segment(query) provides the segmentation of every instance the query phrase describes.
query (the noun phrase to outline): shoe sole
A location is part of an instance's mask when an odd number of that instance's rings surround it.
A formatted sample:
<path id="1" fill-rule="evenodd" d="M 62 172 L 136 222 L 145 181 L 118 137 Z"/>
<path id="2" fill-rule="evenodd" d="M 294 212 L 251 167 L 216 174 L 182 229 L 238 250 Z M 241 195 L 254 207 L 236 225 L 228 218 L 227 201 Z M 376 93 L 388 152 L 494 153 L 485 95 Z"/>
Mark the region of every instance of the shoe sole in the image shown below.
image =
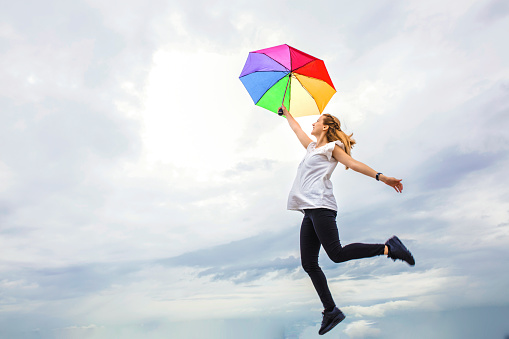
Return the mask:
<path id="1" fill-rule="evenodd" d="M 342 321 L 347 317 L 342 313 L 340 313 L 337 317 L 333 319 L 332 323 L 324 329 L 321 333 L 319 331 L 319 335 L 321 335 L 325 334 L 331 330 Z"/>

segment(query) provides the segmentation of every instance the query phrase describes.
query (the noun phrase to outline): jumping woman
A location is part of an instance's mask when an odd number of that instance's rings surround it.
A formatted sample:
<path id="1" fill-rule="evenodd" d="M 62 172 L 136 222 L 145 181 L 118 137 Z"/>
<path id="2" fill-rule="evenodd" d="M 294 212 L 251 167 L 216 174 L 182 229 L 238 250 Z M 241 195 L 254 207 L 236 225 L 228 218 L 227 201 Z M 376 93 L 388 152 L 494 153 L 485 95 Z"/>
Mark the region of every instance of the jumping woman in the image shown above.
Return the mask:
<path id="1" fill-rule="evenodd" d="M 338 162 L 353 170 L 382 182 L 394 188 L 396 192 L 401 193 L 403 188 L 402 180 L 386 176 L 374 170 L 365 164 L 353 159 L 350 154 L 355 141 L 341 130 L 340 121 L 335 117 L 329 114 L 322 114 L 313 125 L 312 135 L 316 138 L 316 143 L 308 136 L 286 108 L 282 106 L 283 113 L 286 117 L 290 126 L 303 146 L 307 151 L 305 156 L 298 168 L 297 175 L 289 195 L 287 209 L 304 212 L 304 217 L 301 225 L 300 236 L 300 247 L 302 268 L 308 273 L 324 307 L 323 318 L 319 334 L 324 335 L 345 318 L 344 314 L 337 308 L 327 284 L 326 278 L 318 263 L 319 250 L 322 245 L 332 262 L 338 263 L 356 259 L 385 255 L 394 260 L 398 259 L 406 262 L 411 266 L 416 265 L 413 256 L 397 237 L 393 236 L 384 244 L 371 244 L 353 243 L 345 246 L 341 245 L 336 221 L 337 207 L 330 178 Z"/>

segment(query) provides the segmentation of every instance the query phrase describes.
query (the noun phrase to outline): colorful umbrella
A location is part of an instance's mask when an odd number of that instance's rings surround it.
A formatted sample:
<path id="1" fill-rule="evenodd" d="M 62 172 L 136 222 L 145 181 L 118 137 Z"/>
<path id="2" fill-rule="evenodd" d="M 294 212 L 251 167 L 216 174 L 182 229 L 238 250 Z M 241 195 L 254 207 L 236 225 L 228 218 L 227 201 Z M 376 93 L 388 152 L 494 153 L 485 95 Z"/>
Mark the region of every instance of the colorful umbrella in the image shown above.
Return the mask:
<path id="1" fill-rule="evenodd" d="M 323 61 L 285 44 L 265 49 L 250 52 L 241 74 L 240 79 L 249 93 L 255 104 L 276 113 L 283 103 L 294 117 L 309 115 L 319 115 L 323 110 L 336 91 L 327 71 Z"/>

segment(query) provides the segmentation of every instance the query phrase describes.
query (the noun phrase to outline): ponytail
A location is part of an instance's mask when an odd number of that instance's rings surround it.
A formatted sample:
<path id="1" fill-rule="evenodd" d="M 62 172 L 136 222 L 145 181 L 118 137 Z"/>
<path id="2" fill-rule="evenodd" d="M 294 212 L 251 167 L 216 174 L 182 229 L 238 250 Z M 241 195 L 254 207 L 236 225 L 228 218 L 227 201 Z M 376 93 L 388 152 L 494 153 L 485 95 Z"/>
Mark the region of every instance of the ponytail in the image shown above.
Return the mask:
<path id="1" fill-rule="evenodd" d="M 338 140 L 342 142 L 344 146 L 346 153 L 351 156 L 351 151 L 352 147 L 356 144 L 356 141 L 352 138 L 353 134 L 348 135 L 341 130 L 341 126 L 340 122 L 338 118 L 329 114 L 323 114 L 324 117 L 323 122 L 324 124 L 329 126 L 326 136 L 329 143 Z M 348 167 L 345 168 L 348 169 Z"/>

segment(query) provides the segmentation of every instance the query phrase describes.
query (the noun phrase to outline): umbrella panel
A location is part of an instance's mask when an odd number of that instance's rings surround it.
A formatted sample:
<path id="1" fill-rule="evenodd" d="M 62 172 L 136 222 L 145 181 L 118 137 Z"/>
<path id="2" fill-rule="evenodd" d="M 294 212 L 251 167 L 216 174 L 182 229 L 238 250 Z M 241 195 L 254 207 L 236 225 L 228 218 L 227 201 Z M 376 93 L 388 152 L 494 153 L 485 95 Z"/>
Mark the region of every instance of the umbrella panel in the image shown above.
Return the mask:
<path id="1" fill-rule="evenodd" d="M 294 70 L 303 66 L 318 59 L 312 56 L 285 44 L 276 46 L 252 52 L 250 53 L 263 54 L 271 58 L 279 63 L 285 67 L 289 70 Z"/>
<path id="2" fill-rule="evenodd" d="M 289 83 L 289 76 L 287 75 L 280 80 L 266 92 L 256 104 L 256 105 L 264 108 L 277 114 L 277 112 L 282 102 L 286 108 L 290 106 Z M 289 94 L 284 95 L 286 91 Z M 284 104 L 283 102 L 284 98 Z"/>
<path id="3" fill-rule="evenodd" d="M 294 76 L 291 83 L 291 100 L 290 107 L 288 108 L 293 117 L 298 117 L 308 115 L 314 115 L 321 114 L 313 98 L 303 85 Z"/>
<path id="4" fill-rule="evenodd" d="M 337 91 L 327 83 L 321 80 L 310 77 L 297 74 L 294 74 L 296 78 L 301 85 L 305 89 L 307 93 L 302 93 L 302 96 L 312 97 L 313 101 L 315 102 L 314 106 L 318 109 L 318 112 L 312 114 L 320 114 L 324 109 L 332 97 Z M 295 104 L 300 100 L 301 96 L 297 96 L 292 93 L 292 105 L 295 110 L 295 106 L 301 104 Z"/>
<path id="5" fill-rule="evenodd" d="M 254 53 L 255 52 L 250 52 L 247 60 L 240 76 L 240 78 L 248 74 L 255 72 L 275 71 L 288 72 L 289 70 L 283 66 L 283 65 L 264 54 Z"/>
<path id="6" fill-rule="evenodd" d="M 297 69 L 315 60 L 317 60 L 318 59 L 314 57 L 291 47 L 289 48 L 291 63 L 291 69 L 292 71 Z"/>
<path id="7" fill-rule="evenodd" d="M 242 77 L 240 79 L 249 93 L 255 104 L 257 104 L 264 94 L 275 84 L 276 84 L 289 73 L 287 72 L 256 72 L 249 74 Z M 282 95 L 281 98 L 282 101 Z"/>
<path id="8" fill-rule="evenodd" d="M 289 46 L 287 45 L 278 45 L 280 46 L 276 46 L 252 52 L 253 53 L 263 54 L 275 60 L 289 70 L 291 69 L 291 62 L 289 50 Z"/>
<path id="9" fill-rule="evenodd" d="M 295 73 L 311 77 L 322 80 L 329 84 L 333 89 L 335 89 L 333 84 L 327 71 L 324 62 L 318 59 L 311 62 L 302 67 L 299 68 L 293 71 Z"/>

